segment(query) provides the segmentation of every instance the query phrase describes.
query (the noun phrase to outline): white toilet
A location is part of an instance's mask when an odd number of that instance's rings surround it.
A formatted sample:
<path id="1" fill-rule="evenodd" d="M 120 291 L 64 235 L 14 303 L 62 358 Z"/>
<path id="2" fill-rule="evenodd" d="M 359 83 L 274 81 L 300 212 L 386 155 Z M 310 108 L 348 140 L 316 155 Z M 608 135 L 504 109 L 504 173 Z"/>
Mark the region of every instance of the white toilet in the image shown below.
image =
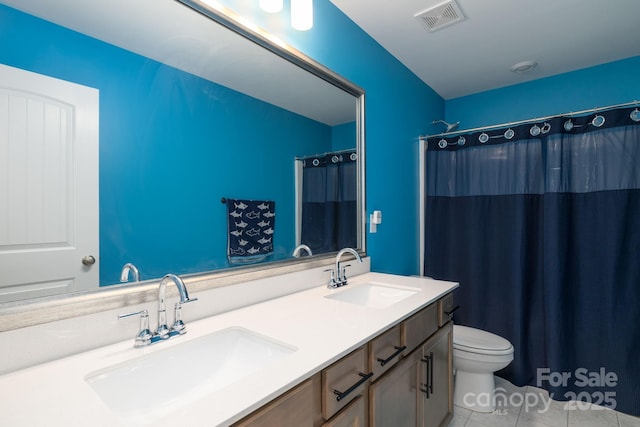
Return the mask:
<path id="1" fill-rule="evenodd" d="M 494 390 L 495 392 L 494 372 L 504 368 L 513 360 L 514 349 L 511 343 L 503 337 L 481 330 L 459 325 L 453 325 L 453 365 L 455 374 L 454 393 L 454 404 L 478 412 L 493 412 L 495 407 Z"/>

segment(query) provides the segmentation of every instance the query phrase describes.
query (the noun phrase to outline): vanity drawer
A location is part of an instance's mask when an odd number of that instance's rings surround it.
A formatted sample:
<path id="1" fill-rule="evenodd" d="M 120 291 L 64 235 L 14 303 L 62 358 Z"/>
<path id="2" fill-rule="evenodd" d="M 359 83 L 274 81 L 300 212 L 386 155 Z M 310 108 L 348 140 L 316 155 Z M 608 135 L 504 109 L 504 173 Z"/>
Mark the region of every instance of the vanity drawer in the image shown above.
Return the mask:
<path id="1" fill-rule="evenodd" d="M 374 381 L 382 374 L 394 365 L 401 358 L 405 348 L 402 344 L 401 329 L 400 325 L 397 325 L 369 342 L 369 369 L 373 374 L 372 381 Z"/>
<path id="2" fill-rule="evenodd" d="M 402 326 L 403 344 L 407 347 L 406 354 L 408 354 L 420 345 L 434 333 L 438 330 L 439 321 L 438 320 L 438 303 L 433 303 L 403 322 Z"/>
<path id="3" fill-rule="evenodd" d="M 333 364 L 322 371 L 322 415 L 325 420 L 328 420 L 351 401 L 357 397 L 363 394 L 366 385 L 371 375 L 367 370 L 366 347 L 361 347 Z"/>
<path id="4" fill-rule="evenodd" d="M 265 427 L 291 425 L 302 427 L 308 426 L 309 427 L 317 426 L 321 422 L 318 404 L 320 389 L 320 381 L 319 374 L 315 376 L 282 395 L 232 426 L 233 427 Z"/>
<path id="5" fill-rule="evenodd" d="M 441 298 L 438 302 L 438 315 L 439 325 L 442 326 L 449 321 L 453 319 L 453 314 L 460 306 L 454 306 L 453 292 Z"/>

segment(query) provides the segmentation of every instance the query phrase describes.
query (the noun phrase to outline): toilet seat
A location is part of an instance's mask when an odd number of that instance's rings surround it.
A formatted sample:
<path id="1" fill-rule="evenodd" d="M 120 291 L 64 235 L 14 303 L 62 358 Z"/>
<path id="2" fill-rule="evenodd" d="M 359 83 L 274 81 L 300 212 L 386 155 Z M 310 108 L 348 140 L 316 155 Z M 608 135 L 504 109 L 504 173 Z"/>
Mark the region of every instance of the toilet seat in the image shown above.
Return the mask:
<path id="1" fill-rule="evenodd" d="M 496 355 L 507 355 L 513 353 L 514 350 L 512 344 L 504 338 L 486 331 L 454 324 L 453 329 L 453 348 L 460 351 L 464 351 L 477 354 Z"/>

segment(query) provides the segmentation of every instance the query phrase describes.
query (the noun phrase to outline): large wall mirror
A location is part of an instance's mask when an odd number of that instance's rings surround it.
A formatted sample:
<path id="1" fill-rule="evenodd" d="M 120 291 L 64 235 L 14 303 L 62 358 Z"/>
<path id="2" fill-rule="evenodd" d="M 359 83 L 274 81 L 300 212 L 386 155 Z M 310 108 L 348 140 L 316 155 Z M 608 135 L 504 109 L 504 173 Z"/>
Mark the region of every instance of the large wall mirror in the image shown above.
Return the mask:
<path id="1" fill-rule="evenodd" d="M 96 250 L 99 281 L 88 288 L 69 288 L 67 292 L 90 292 L 98 296 L 113 290 L 123 291 L 119 276 L 125 263 L 136 264 L 142 281 L 156 279 L 169 272 L 185 275 L 211 272 L 235 274 L 243 270 L 257 271 L 282 266 L 311 264 L 326 257 L 346 242 L 364 252 L 364 92 L 328 69 L 259 30 L 247 27 L 232 11 L 213 7 L 196 0 L 154 0 L 91 2 L 80 0 L 9 0 L 0 5 L 0 63 L 99 90 L 99 246 Z M 356 166 L 347 173 L 350 189 L 338 191 L 350 206 L 337 215 L 331 227 L 347 230 L 350 235 L 338 239 L 336 245 L 316 243 L 312 256 L 293 257 L 295 247 L 304 242 L 304 228 L 323 229 L 314 220 L 328 222 L 320 215 L 306 217 L 300 210 L 306 200 L 317 204 L 318 200 L 303 193 L 303 167 L 320 167 L 326 157 Z M 236 263 L 229 259 L 229 211 L 226 199 L 275 202 L 275 223 L 272 251 L 257 264 Z M 39 290 L 15 299 L 26 306 L 28 297 L 48 297 Z M 19 303 L 4 299 L 0 312 Z M 78 261 L 78 271 L 91 269 Z"/>

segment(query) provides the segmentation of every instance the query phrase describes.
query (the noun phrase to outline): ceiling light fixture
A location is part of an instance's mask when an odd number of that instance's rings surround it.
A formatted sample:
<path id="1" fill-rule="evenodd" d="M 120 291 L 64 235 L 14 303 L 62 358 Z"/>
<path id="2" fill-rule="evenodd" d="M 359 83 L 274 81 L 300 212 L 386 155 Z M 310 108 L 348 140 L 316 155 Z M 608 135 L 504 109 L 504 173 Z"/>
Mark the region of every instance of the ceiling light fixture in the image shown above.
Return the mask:
<path id="1" fill-rule="evenodd" d="M 291 0 L 291 25 L 294 29 L 298 30 L 303 31 L 309 30 L 313 25 L 313 0 Z"/>
<path id="2" fill-rule="evenodd" d="M 268 13 L 275 13 L 280 12 L 283 8 L 283 0 L 259 0 L 259 5 L 261 9 Z"/>
<path id="3" fill-rule="evenodd" d="M 533 61 L 523 61 L 515 64 L 511 66 L 510 70 L 513 72 L 518 73 L 523 73 L 528 72 L 532 70 L 538 65 L 537 62 Z"/>

